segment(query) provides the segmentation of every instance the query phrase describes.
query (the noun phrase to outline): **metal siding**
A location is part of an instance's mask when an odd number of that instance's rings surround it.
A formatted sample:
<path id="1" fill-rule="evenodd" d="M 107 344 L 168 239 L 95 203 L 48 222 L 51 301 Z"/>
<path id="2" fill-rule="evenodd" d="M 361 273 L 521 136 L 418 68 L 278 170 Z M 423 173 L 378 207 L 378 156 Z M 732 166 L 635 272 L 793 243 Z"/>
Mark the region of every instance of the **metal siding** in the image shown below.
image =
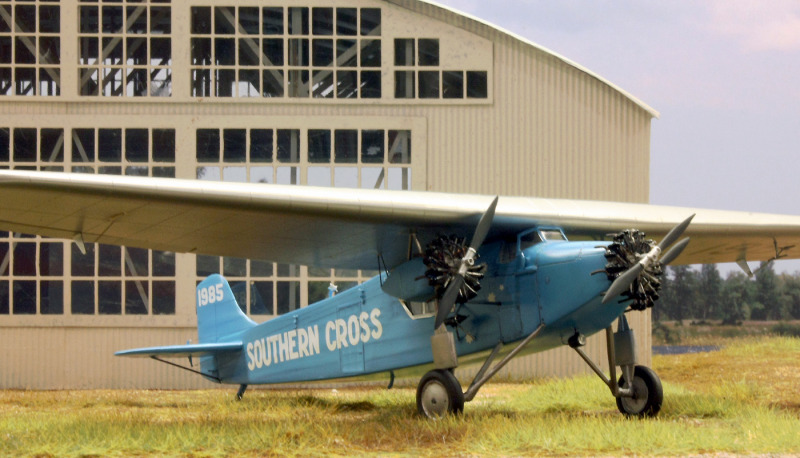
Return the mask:
<path id="1" fill-rule="evenodd" d="M 601 80 L 555 56 L 487 26 L 426 3 L 401 0 L 389 2 L 356 1 L 352 4 L 382 5 L 387 11 L 401 4 L 416 11 L 422 24 L 445 20 L 443 27 L 457 26 L 491 42 L 494 61 L 490 77 L 490 103 L 458 104 L 400 103 L 396 104 L 308 103 L 254 103 L 235 99 L 202 101 L 186 99 L 187 72 L 173 71 L 175 88 L 172 100 L 119 102 L 105 98 L 78 98 L 73 95 L 77 84 L 70 72 L 76 60 L 73 40 L 64 39 L 64 96 L 57 99 L 13 100 L 0 99 L 2 123 L 16 125 L 44 125 L 41 118 L 61 119 L 64 127 L 91 127 L 100 119 L 117 119 L 126 126 L 164 122 L 191 133 L 193 121 L 215 119 L 219 126 L 235 126 L 243 118 L 268 121 L 283 117 L 352 117 L 352 122 L 375 117 L 424 118 L 423 142 L 414 146 L 415 161 L 414 188 L 455 192 L 647 202 L 649 191 L 649 153 L 651 112 Z M 0 317 L 0 387 L 45 389 L 110 387 L 125 388 L 197 388 L 215 386 L 195 375 L 144 359 L 115 358 L 111 354 L 118 349 L 185 342 L 197 334 L 192 327 L 149 327 L 146 321 L 129 327 L 97 326 L 89 327 L 31 326 L 13 316 Z M 589 372 L 579 357 L 567 347 L 514 360 L 501 374 L 516 378 Z M 640 361 L 650 363 L 650 312 L 629 317 L 637 333 Z M 173 35 L 175 45 L 174 68 L 179 69 L 188 55 L 187 41 L 179 38 L 188 29 L 175 25 Z M 193 138 L 176 151 L 178 173 L 192 173 L 186 158 L 195 156 Z M 606 361 L 603 333 L 590 339 L 587 352 L 603 366 Z M 195 318 L 191 306 L 178 301 L 173 325 L 183 326 Z M 178 275 L 179 294 L 191 298 L 195 279 L 191 272 Z M 62 11 L 62 35 L 76 28 L 75 12 Z M 190 1 L 173 0 L 173 21 L 188 14 Z"/>

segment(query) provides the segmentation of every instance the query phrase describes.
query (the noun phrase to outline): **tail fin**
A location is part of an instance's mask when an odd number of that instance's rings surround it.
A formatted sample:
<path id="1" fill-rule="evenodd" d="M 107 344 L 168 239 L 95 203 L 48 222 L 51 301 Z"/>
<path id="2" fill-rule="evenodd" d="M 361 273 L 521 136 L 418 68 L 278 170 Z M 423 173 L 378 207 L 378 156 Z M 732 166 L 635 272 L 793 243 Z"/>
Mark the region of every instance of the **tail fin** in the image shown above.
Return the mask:
<path id="1" fill-rule="evenodd" d="M 224 342 L 231 339 L 235 335 L 256 325 L 256 323 L 247 317 L 239 307 L 228 283 L 221 275 L 215 274 L 208 277 L 198 285 L 196 292 L 196 304 L 199 342 L 206 343 Z"/>

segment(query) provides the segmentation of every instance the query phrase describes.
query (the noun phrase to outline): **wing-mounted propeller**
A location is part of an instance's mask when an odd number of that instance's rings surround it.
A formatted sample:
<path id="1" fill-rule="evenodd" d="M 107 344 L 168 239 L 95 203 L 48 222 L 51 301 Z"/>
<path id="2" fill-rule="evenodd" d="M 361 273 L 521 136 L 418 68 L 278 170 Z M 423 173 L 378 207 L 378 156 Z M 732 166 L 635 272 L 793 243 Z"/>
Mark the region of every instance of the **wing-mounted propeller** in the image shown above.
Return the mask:
<path id="1" fill-rule="evenodd" d="M 434 330 L 440 327 L 452 308 L 457 303 L 464 303 L 476 296 L 480 288 L 480 281 L 484 275 L 485 264 L 476 264 L 478 258 L 477 251 L 485 239 L 491 227 L 498 201 L 496 197 L 479 221 L 469 246 L 465 244 L 466 239 L 453 236 L 439 236 L 427 248 L 424 261 L 428 269 L 426 273 L 430 283 L 437 290 L 438 302 Z"/>
<path id="2" fill-rule="evenodd" d="M 675 243 L 688 227 L 695 215 L 692 215 L 669 231 L 659 244 L 649 239 L 645 239 L 645 233 L 634 229 L 626 230 L 614 235 L 613 241 L 606 249 L 606 274 L 612 283 L 602 300 L 604 304 L 621 295 L 632 302 L 630 307 L 635 310 L 643 310 L 652 306 L 658 298 L 661 285 L 660 277 L 663 273 L 663 267 L 675 260 L 688 245 L 689 237 Z M 662 255 L 662 252 L 669 248 L 667 252 Z"/>

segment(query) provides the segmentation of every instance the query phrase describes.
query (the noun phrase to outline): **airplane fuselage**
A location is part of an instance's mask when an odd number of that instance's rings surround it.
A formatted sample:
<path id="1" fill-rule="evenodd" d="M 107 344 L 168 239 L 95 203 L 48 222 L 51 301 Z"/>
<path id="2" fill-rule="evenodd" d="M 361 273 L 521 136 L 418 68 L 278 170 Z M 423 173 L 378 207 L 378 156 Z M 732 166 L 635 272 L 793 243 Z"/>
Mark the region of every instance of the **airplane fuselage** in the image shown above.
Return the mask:
<path id="1" fill-rule="evenodd" d="M 335 379 L 391 371 L 430 364 L 433 360 L 430 341 L 434 319 L 433 306 L 399 299 L 384 292 L 382 286 L 391 274 L 383 274 L 335 296 L 260 324 L 228 338 L 241 340 L 243 352 L 224 356 L 203 357 L 203 372 L 212 373 L 222 382 L 247 385 Z M 481 261 L 487 264 L 486 274 L 477 297 L 457 308 L 449 327 L 454 330 L 456 351 L 460 358 L 494 348 L 500 342 L 507 344 L 522 339 L 544 323 L 544 331 L 525 351 L 536 352 L 563 345 L 574 332 L 590 335 L 610 325 L 627 307 L 622 304 L 601 304 L 601 293 L 608 289 L 609 281 L 604 273 L 591 275 L 605 267 L 604 243 L 552 241 L 524 246 L 501 243 L 486 244 L 479 252 Z"/>

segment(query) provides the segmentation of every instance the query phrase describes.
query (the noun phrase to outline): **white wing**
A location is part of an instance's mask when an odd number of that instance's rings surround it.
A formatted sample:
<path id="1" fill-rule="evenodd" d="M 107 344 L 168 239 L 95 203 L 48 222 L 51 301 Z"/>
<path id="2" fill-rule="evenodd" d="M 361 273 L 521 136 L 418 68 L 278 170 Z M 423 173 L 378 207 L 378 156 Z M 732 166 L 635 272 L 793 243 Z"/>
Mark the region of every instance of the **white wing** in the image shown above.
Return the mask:
<path id="1" fill-rule="evenodd" d="M 423 244 L 437 233 L 469 235 L 494 196 L 398 191 L 324 188 L 186 180 L 38 172 L 0 171 L 0 229 L 67 239 L 80 234 L 84 241 L 173 251 L 242 257 L 325 267 L 376 269 L 379 254 L 390 268 L 406 259 L 410 246 L 410 234 L 414 232 Z M 571 239 L 602 238 L 605 234 L 635 227 L 657 240 L 673 226 L 695 212 L 696 216 L 687 233 L 693 241 L 675 263 L 707 263 L 766 260 L 776 257 L 776 248 L 796 246 L 781 253 L 790 258 L 800 258 L 800 217 L 606 202 L 510 197 L 501 197 L 487 242 L 501 238 L 512 240 L 518 232 L 538 225 L 562 227 Z"/>

